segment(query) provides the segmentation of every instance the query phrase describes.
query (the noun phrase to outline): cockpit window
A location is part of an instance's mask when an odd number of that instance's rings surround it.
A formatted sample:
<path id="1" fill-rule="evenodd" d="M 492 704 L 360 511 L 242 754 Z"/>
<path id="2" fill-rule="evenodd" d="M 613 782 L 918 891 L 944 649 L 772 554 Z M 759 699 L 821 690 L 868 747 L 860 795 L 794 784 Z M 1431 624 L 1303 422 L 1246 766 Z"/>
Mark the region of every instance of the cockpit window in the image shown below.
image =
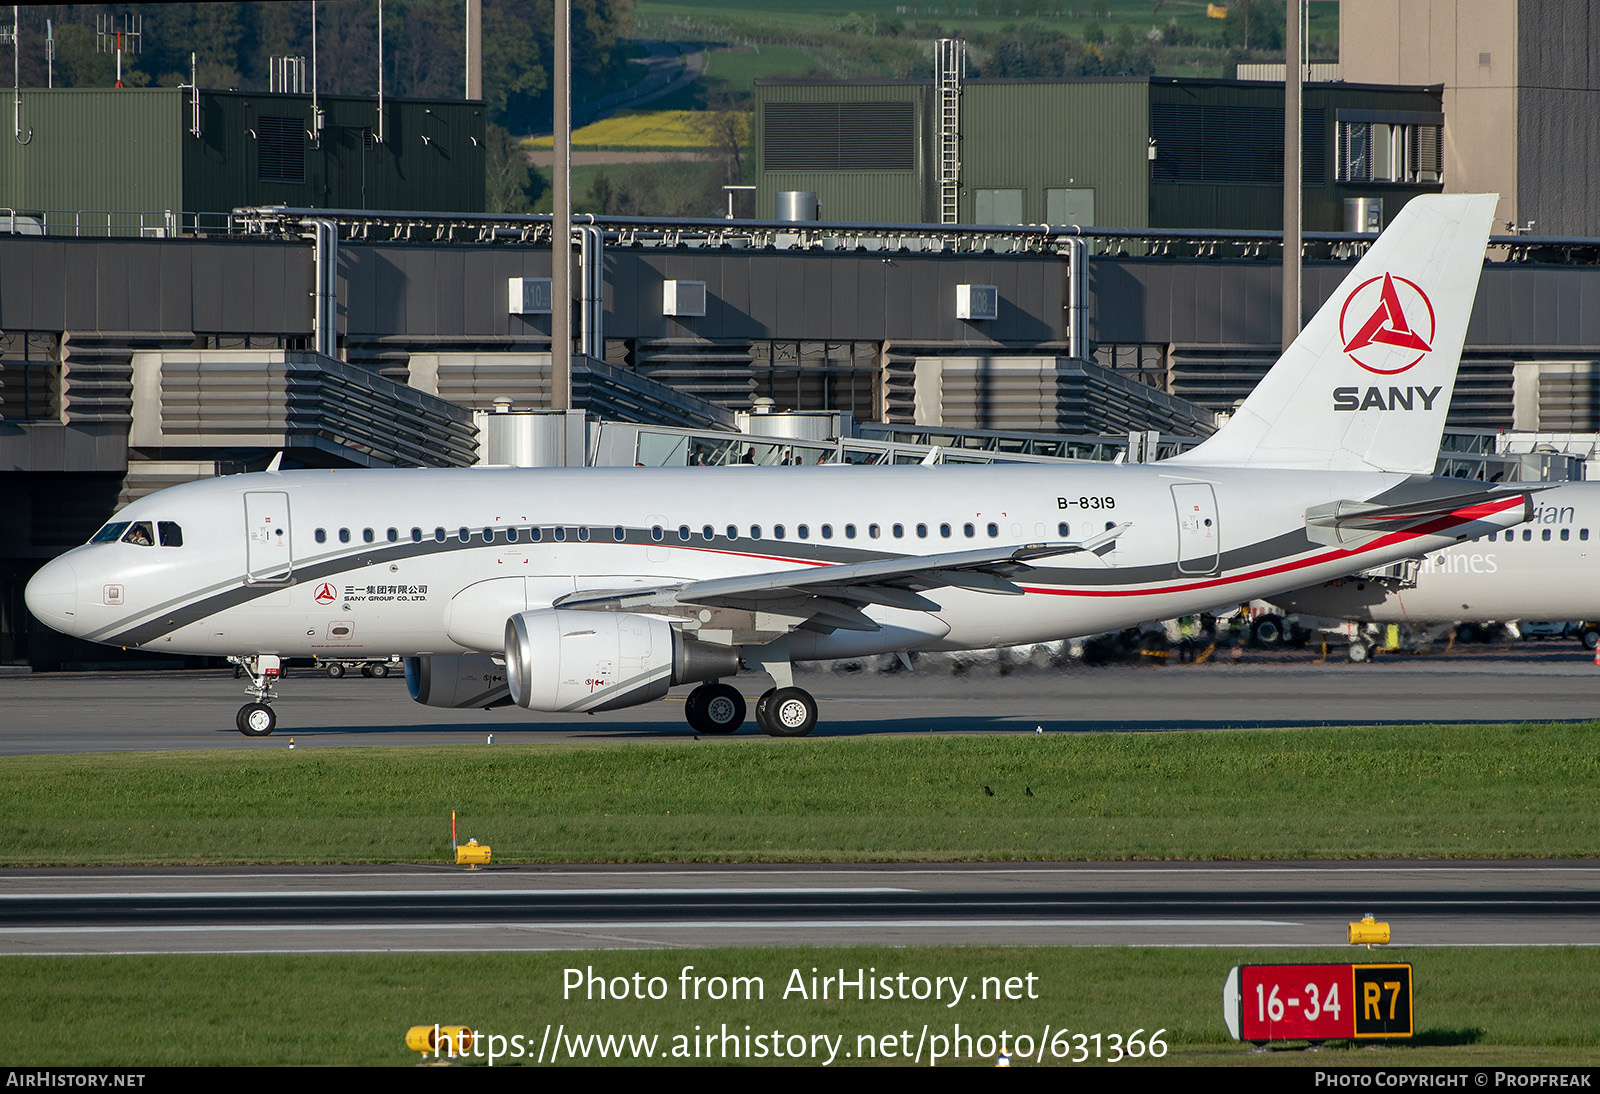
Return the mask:
<path id="1" fill-rule="evenodd" d="M 155 533 L 150 521 L 139 521 L 132 524 L 122 538 L 122 542 L 144 546 L 153 546 L 155 542 Z"/>
<path id="2" fill-rule="evenodd" d="M 168 521 L 159 521 L 157 525 L 160 545 L 164 547 L 181 547 L 183 543 L 183 536 L 181 528 L 177 523 Z"/>
<path id="3" fill-rule="evenodd" d="M 90 543 L 107 543 L 119 540 L 128 527 L 130 522 L 111 522 L 101 529 L 91 538 Z"/>

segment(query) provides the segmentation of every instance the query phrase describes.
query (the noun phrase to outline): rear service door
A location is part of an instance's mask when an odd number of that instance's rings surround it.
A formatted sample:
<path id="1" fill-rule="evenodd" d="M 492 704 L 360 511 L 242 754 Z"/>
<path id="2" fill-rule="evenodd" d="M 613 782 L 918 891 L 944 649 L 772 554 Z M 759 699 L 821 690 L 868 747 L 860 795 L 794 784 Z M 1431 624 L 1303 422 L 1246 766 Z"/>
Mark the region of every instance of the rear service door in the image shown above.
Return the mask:
<path id="1" fill-rule="evenodd" d="M 244 493 L 247 542 L 246 581 L 254 583 L 289 581 L 292 571 L 292 555 L 288 495 L 283 492 L 252 491 Z"/>
<path id="2" fill-rule="evenodd" d="M 1178 555 L 1180 572 L 1187 574 L 1210 574 L 1218 571 L 1220 539 L 1216 501 L 1210 484 L 1179 484 L 1171 487 L 1176 510 L 1178 526 Z"/>

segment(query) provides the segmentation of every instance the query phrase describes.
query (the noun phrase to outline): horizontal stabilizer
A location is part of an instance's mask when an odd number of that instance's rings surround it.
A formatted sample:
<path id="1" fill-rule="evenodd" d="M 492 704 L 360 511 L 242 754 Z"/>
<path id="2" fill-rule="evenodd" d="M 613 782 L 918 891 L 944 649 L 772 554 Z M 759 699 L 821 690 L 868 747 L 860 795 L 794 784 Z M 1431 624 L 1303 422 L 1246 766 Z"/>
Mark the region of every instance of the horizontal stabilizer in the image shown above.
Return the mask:
<path id="1" fill-rule="evenodd" d="M 1415 530 L 1418 525 L 1443 519 L 1455 522 L 1480 516 L 1497 518 L 1493 526 L 1497 528 L 1528 519 L 1532 510 L 1531 494 L 1550 487 L 1536 485 L 1531 487 L 1483 489 L 1390 504 L 1348 500 L 1340 500 L 1311 507 L 1305 514 L 1309 537 L 1315 542 L 1342 547 L 1356 547 L 1389 532 Z M 1510 521 L 1508 511 L 1514 506 L 1519 506 L 1520 515 Z"/>

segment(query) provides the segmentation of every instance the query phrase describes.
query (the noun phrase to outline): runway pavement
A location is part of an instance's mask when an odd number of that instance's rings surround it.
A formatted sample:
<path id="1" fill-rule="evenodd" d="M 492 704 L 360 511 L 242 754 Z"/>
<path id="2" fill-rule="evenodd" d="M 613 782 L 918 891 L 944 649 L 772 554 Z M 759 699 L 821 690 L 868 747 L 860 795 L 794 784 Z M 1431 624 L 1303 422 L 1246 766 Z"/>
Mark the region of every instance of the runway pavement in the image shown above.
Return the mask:
<path id="1" fill-rule="evenodd" d="M 744 945 L 948 944 L 1263 947 L 1344 946 L 1346 924 L 1368 912 L 1392 924 L 1395 951 L 1425 946 L 1600 945 L 1600 864 L 1589 862 L 1500 863 L 1084 864 L 885 866 L 523 867 L 472 872 L 435 867 L 127 868 L 7 871 L 0 889 L 0 954 L 417 952 L 546 950 Z"/>
<path id="2" fill-rule="evenodd" d="M 1392 656 L 1367 665 L 1315 661 L 1313 652 L 1249 653 L 1237 664 L 1220 657 L 1204 665 L 1152 664 L 1022 669 L 1001 677 L 992 666 L 978 666 L 960 677 L 938 668 L 890 674 L 797 670 L 796 683 L 816 694 L 821 709 L 815 736 L 911 733 L 1078 732 L 1431 722 L 1584 721 L 1600 718 L 1600 668 L 1576 643 L 1524 644 L 1518 647 L 1482 648 L 1434 656 Z M 234 728 L 234 713 L 245 700 L 244 684 L 225 672 L 100 672 L 0 676 L 0 755 L 198 748 L 279 748 L 294 736 L 299 746 L 483 743 L 492 732 L 497 741 L 666 738 L 689 740 L 679 687 L 667 700 L 598 715 L 548 715 L 511 708 L 457 711 L 415 705 L 400 678 L 334 680 L 302 669 L 279 685 L 278 732 L 266 739 L 246 739 Z M 751 701 L 767 685 L 764 677 L 746 676 L 738 682 Z M 741 732 L 759 738 L 752 719 Z"/>

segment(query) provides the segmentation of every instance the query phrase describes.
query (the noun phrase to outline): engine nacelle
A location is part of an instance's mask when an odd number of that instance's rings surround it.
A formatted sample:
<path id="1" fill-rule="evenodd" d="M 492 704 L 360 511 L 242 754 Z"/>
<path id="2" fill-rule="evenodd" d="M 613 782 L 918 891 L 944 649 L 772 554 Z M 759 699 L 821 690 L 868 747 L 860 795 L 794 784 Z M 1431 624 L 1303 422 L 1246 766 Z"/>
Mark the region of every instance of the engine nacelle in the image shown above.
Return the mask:
<path id="1" fill-rule="evenodd" d="M 700 642 L 681 633 L 664 620 L 643 615 L 571 610 L 539 610 L 512 615 L 506 625 L 506 672 L 513 700 L 522 707 L 549 712 L 601 711 L 640 704 L 664 696 L 671 686 L 732 675 L 738 671 L 738 654 L 734 649 Z"/>
<path id="2" fill-rule="evenodd" d="M 405 659 L 405 676 L 409 692 L 413 700 L 428 706 L 457 709 L 494 707 L 511 704 L 511 699 L 506 670 L 491 657 L 482 655 L 409 657 Z"/>

